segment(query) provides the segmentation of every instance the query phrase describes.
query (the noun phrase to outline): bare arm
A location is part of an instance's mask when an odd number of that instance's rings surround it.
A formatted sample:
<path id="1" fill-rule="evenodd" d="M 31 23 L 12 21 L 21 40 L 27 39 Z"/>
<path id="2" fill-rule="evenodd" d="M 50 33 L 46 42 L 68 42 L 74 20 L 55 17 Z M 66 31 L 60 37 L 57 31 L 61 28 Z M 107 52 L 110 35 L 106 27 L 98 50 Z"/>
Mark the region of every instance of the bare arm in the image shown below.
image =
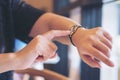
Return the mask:
<path id="1" fill-rule="evenodd" d="M 1 52 L 0 57 L 0 73 L 5 72 L 11 70 L 17 70 L 29 68 L 31 65 L 32 64 L 37 61 L 41 62 L 54 57 L 56 53 L 57 47 L 51 40 L 56 37 L 59 36 L 67 36 L 69 33 L 69 31 L 51 30 L 53 31 L 50 31 L 46 33 L 45 33 L 42 35 L 37 35 L 26 47 L 19 51 L 14 53 L 8 53 L 4 54 L 6 53 L 2 54 Z M 49 55 L 48 53 L 49 51 Z"/>
<path id="2" fill-rule="evenodd" d="M 7 53 L 9 54 L 0 54 L 0 73 L 3 72 L 11 70 L 17 65 L 17 63 L 15 64 L 14 62 L 15 58 L 15 54 L 11 53 Z"/>
<path id="3" fill-rule="evenodd" d="M 43 34 L 43 33 L 48 31 L 51 30 L 70 30 L 70 29 L 73 25 L 77 24 L 77 23 L 73 21 L 68 18 L 61 16 L 51 13 L 46 13 L 38 19 L 34 25 L 32 31 L 31 29 L 31 33 L 29 34 L 32 38 L 33 37 L 39 34 Z M 64 37 L 62 37 L 58 38 L 57 36 L 58 39 L 57 40 L 65 44 L 71 44 L 69 41 L 68 36 Z"/>
<path id="4" fill-rule="evenodd" d="M 5 54 L 0 54 L 0 73 L 12 70 L 16 70 L 25 69 L 29 67 L 37 57 L 38 55 L 34 53 L 34 54 L 30 52 L 26 51 L 28 52 L 22 51 L 21 52 L 11 53 L 5 53 L 7 54 L 3 53 Z"/>
<path id="5" fill-rule="evenodd" d="M 13 53 L 4 53 L 2 54 L 1 52 L 0 57 L 0 73 L 12 70 L 16 70 L 25 69 L 27 68 L 34 62 L 38 55 L 38 53 L 33 52 L 36 50 L 33 50 L 35 49 L 31 50 L 32 48 L 31 47 L 32 45 L 34 49 L 34 47 L 35 45 L 36 46 L 34 41 L 36 40 L 33 41 L 30 43 L 30 44 L 20 51 Z M 33 42 L 34 44 L 33 46 Z"/>
<path id="6" fill-rule="evenodd" d="M 100 68 L 101 66 L 100 67 L 100 62 L 98 61 L 102 61 L 103 62 L 109 66 L 113 67 L 114 66 L 112 62 L 109 58 L 109 53 L 112 47 L 112 39 L 110 35 L 105 31 L 101 28 L 97 27 L 98 28 L 88 29 L 79 28 L 76 32 L 72 37 L 72 39 L 74 43 L 77 48 L 80 55 L 84 62 L 85 62 L 92 67 L 96 67 Z M 35 35 L 41 34 L 50 30 L 70 30 L 70 29 L 72 26 L 77 24 L 77 23 L 65 17 L 61 16 L 51 13 L 46 13 L 40 17 L 36 22 L 33 27 L 29 35 L 32 37 L 37 36 Z M 68 36 L 64 37 L 58 37 L 56 40 L 66 44 L 70 44 L 70 42 Z"/>

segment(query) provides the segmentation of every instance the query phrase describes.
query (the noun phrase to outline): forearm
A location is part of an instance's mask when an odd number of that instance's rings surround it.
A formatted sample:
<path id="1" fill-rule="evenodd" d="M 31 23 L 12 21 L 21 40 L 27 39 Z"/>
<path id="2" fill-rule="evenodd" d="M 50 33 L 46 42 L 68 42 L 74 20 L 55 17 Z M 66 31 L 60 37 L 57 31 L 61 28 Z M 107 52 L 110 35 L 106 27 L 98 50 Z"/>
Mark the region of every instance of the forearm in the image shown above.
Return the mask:
<path id="1" fill-rule="evenodd" d="M 113 66 L 114 66 L 112 62 L 113 61 L 110 61 L 108 57 L 110 56 L 108 56 L 109 54 L 110 49 L 111 51 L 112 45 L 112 39 L 110 35 L 106 31 L 101 28 L 97 27 L 97 28 L 90 29 L 86 29 L 80 28 L 73 34 L 75 35 L 72 35 L 72 40 L 75 45 L 77 48 L 82 60 L 86 63 L 90 65 L 92 67 L 100 67 L 100 63 L 96 61 L 96 59 L 100 60 L 106 64 L 112 67 Z M 77 24 L 77 23 L 65 17 L 64 17 L 50 13 L 45 13 L 47 14 L 43 14 L 37 21 L 33 27 L 30 33 L 31 38 L 32 37 L 35 37 L 36 35 L 41 34 L 50 30 L 70 30 L 72 26 Z M 66 37 L 62 38 L 64 37 L 59 37 L 59 39 L 56 39 L 59 41 L 66 44 L 70 44 L 70 41 L 67 35 Z"/>
<path id="2" fill-rule="evenodd" d="M 74 25 L 79 24 L 65 17 L 61 16 L 51 13 L 47 13 L 45 14 L 39 18 L 33 27 L 32 32 L 31 30 L 30 36 L 34 37 L 35 36 L 42 33 L 46 32 L 50 30 L 70 30 L 70 28 Z M 64 37 L 57 38 L 57 40 L 66 44 L 70 44 L 68 37 L 68 36 Z"/>
<path id="3" fill-rule="evenodd" d="M 16 59 L 17 59 L 15 54 L 13 53 L 9 53 L 5 54 L 0 54 L 0 73 L 11 70 L 13 70 L 17 67 L 19 66 L 17 66 L 18 64 L 18 63 Z"/>
<path id="4" fill-rule="evenodd" d="M 25 69 L 29 67 L 30 67 L 30 65 L 34 62 L 38 55 L 39 54 L 34 53 L 31 49 L 30 51 L 30 47 L 29 49 L 27 45 L 26 49 L 21 49 L 23 50 L 13 53 L 4 53 L 2 54 L 1 52 L 0 57 L 0 73 L 12 70 L 16 70 Z"/>
<path id="5" fill-rule="evenodd" d="M 50 28 L 50 29 L 54 29 L 65 30 L 70 30 L 70 28 L 74 25 L 79 24 L 70 19 L 66 17 L 54 14 L 50 13 L 47 13 L 45 17 L 47 17 L 45 19 L 49 18 L 49 20 L 47 21 Z"/>

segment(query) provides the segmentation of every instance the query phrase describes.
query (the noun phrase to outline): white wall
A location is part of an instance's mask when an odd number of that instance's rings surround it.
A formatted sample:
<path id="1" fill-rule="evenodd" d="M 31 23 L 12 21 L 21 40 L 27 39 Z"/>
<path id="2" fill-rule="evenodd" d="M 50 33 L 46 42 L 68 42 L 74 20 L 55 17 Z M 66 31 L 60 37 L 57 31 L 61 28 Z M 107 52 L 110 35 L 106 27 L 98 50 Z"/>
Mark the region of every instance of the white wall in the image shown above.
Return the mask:
<path id="1" fill-rule="evenodd" d="M 111 60 L 114 62 L 115 66 L 114 68 L 111 68 L 102 63 L 101 73 L 100 78 L 100 80 L 118 80 L 118 59 L 116 47 L 114 44 L 114 40 L 115 38 L 118 34 L 118 28 L 119 24 L 118 20 L 119 22 L 118 15 L 119 15 L 118 12 L 118 6 L 115 2 L 113 3 L 106 4 L 103 6 L 103 10 L 102 23 L 103 28 L 106 30 L 112 35 L 113 39 L 113 48 L 111 52 Z"/>

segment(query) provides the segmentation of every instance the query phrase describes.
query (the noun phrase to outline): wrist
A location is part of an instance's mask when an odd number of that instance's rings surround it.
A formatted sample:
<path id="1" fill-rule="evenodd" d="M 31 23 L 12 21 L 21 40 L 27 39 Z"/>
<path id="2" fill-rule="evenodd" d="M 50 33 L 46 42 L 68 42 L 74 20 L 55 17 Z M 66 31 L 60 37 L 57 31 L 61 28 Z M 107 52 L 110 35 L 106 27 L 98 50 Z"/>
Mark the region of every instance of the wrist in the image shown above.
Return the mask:
<path id="1" fill-rule="evenodd" d="M 76 45 L 74 41 L 74 39 L 75 41 L 74 36 L 80 37 L 75 34 L 78 32 L 82 32 L 83 29 L 85 29 L 81 26 L 79 25 L 75 25 L 71 27 L 70 32 L 69 38 L 71 43 L 72 43 L 73 47 L 74 46 Z"/>

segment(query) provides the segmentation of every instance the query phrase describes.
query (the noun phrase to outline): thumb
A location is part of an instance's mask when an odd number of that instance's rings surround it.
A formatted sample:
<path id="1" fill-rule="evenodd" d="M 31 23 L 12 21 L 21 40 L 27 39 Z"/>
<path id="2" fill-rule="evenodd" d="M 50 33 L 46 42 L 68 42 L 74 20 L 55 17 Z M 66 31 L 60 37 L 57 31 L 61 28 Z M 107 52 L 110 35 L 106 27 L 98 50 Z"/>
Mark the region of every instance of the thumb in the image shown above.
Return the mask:
<path id="1" fill-rule="evenodd" d="M 43 34 L 43 36 L 50 40 L 51 40 L 56 37 L 67 36 L 71 33 L 70 32 L 69 30 L 53 30 L 49 31 L 47 33 Z"/>

